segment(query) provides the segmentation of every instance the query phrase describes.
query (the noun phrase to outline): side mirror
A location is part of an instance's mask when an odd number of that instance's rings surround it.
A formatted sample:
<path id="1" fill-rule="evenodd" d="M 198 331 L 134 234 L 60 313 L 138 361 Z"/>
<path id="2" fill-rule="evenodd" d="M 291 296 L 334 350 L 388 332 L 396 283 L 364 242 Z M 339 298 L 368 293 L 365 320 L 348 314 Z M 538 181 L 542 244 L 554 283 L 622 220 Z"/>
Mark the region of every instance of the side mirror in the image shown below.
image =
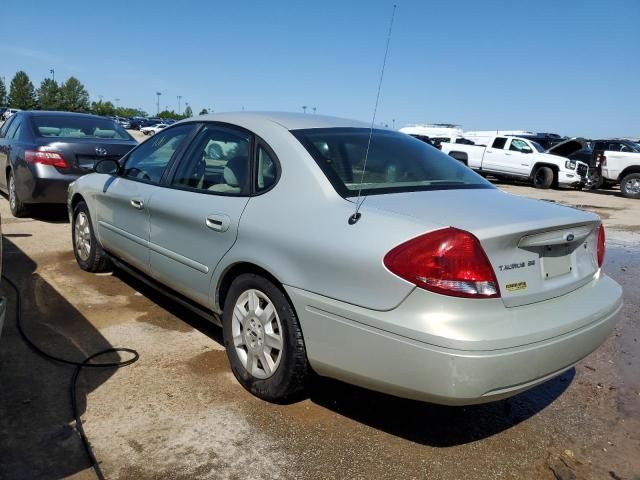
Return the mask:
<path id="1" fill-rule="evenodd" d="M 109 159 L 105 159 L 100 161 L 95 164 L 94 170 L 96 173 L 107 174 L 116 174 L 119 170 L 120 167 L 118 162 L 114 160 Z"/>

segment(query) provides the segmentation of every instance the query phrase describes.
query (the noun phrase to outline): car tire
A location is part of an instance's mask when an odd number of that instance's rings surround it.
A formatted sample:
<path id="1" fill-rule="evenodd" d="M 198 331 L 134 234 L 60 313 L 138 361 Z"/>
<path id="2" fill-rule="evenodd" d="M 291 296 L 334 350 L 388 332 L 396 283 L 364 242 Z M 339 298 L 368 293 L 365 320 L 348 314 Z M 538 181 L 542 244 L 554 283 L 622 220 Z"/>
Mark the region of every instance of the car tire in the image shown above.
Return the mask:
<path id="1" fill-rule="evenodd" d="M 74 254 L 77 262 L 81 269 L 90 272 L 103 272 L 109 270 L 110 263 L 107 255 L 97 241 L 93 228 L 89 211 L 85 202 L 81 201 L 75 207 L 73 211 L 72 224 L 72 241 Z"/>
<path id="2" fill-rule="evenodd" d="M 271 281 L 257 274 L 247 273 L 238 276 L 232 283 L 226 296 L 223 313 L 223 337 L 227 354 L 233 374 L 242 386 L 257 397 L 270 402 L 285 403 L 298 398 L 304 393 L 310 369 L 308 363 L 304 341 L 296 313 L 282 290 Z"/>
<path id="3" fill-rule="evenodd" d="M 553 170 L 549 167 L 544 166 L 540 166 L 534 171 L 533 178 L 533 184 L 535 188 L 542 189 L 549 189 L 554 181 L 554 174 Z"/>
<path id="4" fill-rule="evenodd" d="M 621 180 L 620 184 L 620 188 L 623 196 L 627 198 L 640 199 L 640 173 L 632 173 L 627 175 Z"/>
<path id="5" fill-rule="evenodd" d="M 13 172 L 9 172 L 7 179 L 8 193 L 10 209 L 13 216 L 17 218 L 27 217 L 29 213 L 29 208 L 20 198 L 16 188 L 15 179 Z"/>

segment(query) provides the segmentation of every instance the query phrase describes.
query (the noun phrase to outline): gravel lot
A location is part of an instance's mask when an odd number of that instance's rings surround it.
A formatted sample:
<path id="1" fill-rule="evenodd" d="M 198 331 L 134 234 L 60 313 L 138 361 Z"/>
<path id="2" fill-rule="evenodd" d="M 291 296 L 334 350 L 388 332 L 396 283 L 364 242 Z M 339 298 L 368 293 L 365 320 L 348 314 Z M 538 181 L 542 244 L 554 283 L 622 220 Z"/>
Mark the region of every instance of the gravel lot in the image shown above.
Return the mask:
<path id="1" fill-rule="evenodd" d="M 605 270 L 625 287 L 626 307 L 614 335 L 596 352 L 567 373 L 513 399 L 487 405 L 463 408 L 443 407 L 394 398 L 327 380 L 319 380 L 306 400 L 290 405 L 272 405 L 254 398 L 238 385 L 229 369 L 221 341 L 221 332 L 121 273 L 94 275 L 77 269 L 71 248 L 69 225 L 63 210 L 41 209 L 34 219 L 13 219 L 5 199 L 0 199 L 4 238 L 4 272 L 18 283 L 23 294 L 25 328 L 45 349 L 75 360 L 108 346 L 127 346 L 140 351 L 140 361 L 120 370 L 86 372 L 82 375 L 79 404 L 86 430 L 107 479 L 201 478 L 224 479 L 249 478 L 290 479 L 399 478 L 460 479 L 537 478 L 640 479 L 640 342 L 640 281 L 636 273 L 640 267 L 640 202 L 624 199 L 612 192 L 540 191 L 525 186 L 499 185 L 510 193 L 572 204 L 599 213 L 608 229 L 609 245 Z M 30 352 L 15 331 L 15 297 L 3 282 L 1 291 L 10 298 L 6 324 L 0 340 L 0 479 L 95 478 L 74 428 L 68 397 L 68 385 L 73 369 L 44 361 Z"/>

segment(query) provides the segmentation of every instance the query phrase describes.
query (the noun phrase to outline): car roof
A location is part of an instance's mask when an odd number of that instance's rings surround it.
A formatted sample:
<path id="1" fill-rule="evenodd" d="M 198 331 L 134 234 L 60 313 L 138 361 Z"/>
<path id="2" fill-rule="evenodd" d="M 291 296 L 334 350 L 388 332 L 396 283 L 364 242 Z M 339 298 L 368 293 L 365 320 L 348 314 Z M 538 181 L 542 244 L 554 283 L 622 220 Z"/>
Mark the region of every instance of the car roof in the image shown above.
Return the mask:
<path id="1" fill-rule="evenodd" d="M 247 123 L 253 124 L 261 122 L 278 124 L 288 130 L 319 128 L 333 128 L 340 127 L 363 128 L 369 128 L 371 124 L 363 122 L 341 118 L 308 113 L 268 112 L 230 112 L 228 113 L 220 113 L 210 114 L 189 118 L 188 121 L 213 121 L 237 124 L 241 126 Z"/>

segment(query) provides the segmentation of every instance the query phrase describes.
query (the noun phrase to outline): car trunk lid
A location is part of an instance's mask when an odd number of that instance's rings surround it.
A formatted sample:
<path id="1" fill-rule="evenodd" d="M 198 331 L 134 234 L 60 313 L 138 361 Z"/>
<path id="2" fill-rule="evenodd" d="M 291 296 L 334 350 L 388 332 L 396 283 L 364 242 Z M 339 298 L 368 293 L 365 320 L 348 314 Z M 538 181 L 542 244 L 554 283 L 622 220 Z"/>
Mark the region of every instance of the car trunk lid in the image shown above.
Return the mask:
<path id="1" fill-rule="evenodd" d="M 450 226 L 471 232 L 479 239 L 495 272 L 505 307 L 511 307 L 539 302 L 566 294 L 589 282 L 598 270 L 596 255 L 597 233 L 600 222 L 599 218 L 593 214 L 543 201 L 529 199 L 504 193 L 497 190 L 478 189 L 474 190 L 448 190 L 404 193 L 370 196 L 366 201 L 367 208 L 374 208 L 405 215 L 426 223 L 432 230 Z"/>
<path id="2" fill-rule="evenodd" d="M 96 163 L 101 160 L 109 159 L 118 161 L 123 156 L 131 150 L 137 143 L 129 140 L 113 140 L 105 141 L 98 138 L 91 139 L 66 139 L 60 142 L 43 142 L 42 146 L 62 153 L 66 161 L 70 165 L 68 171 L 80 173 L 86 173 L 93 170 Z"/>

